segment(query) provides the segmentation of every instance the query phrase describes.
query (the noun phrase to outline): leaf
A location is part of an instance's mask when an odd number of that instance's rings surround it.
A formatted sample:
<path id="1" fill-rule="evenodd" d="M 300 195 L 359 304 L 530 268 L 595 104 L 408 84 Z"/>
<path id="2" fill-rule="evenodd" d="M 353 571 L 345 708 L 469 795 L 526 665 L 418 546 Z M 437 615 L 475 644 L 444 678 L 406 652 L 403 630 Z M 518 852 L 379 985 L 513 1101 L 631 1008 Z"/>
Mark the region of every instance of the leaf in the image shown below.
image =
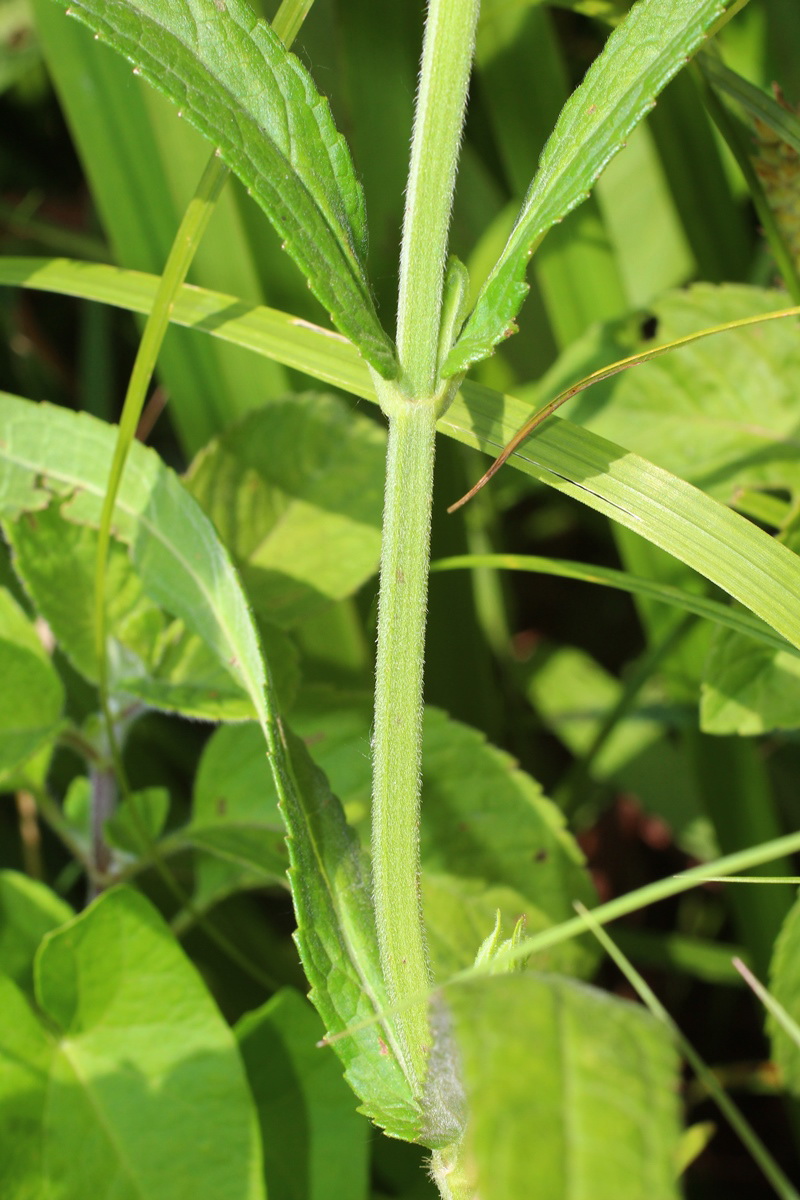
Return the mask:
<path id="1" fill-rule="evenodd" d="M 786 918 L 774 948 L 770 974 L 770 990 L 775 999 L 796 1022 L 800 1021 L 800 901 L 796 901 Z M 772 1044 L 772 1055 L 780 1070 L 786 1087 L 795 1096 L 800 1095 L 800 1047 L 771 1016 L 767 1021 Z"/>
<path id="2" fill-rule="evenodd" d="M 536 1200 L 609 1200 L 677 1200 L 676 1157 L 679 1135 L 677 1094 L 679 1064 L 668 1034 L 644 1009 L 572 981 L 527 973 L 472 980 L 445 993 L 465 1080 L 470 1120 L 457 1160 L 474 1178 L 475 1193 L 496 1200 L 517 1200 L 530 1194 L 534 1179 Z"/>
<path id="3" fill-rule="evenodd" d="M 151 843 L 157 841 L 162 832 L 169 813 L 170 797 L 167 788 L 151 787 L 130 794 L 118 807 L 114 814 L 105 822 L 104 831 L 107 841 L 112 847 L 137 857 L 149 855 L 151 848 Z"/>
<path id="4" fill-rule="evenodd" d="M 486 742 L 481 734 L 429 707 L 424 718 L 421 847 L 425 910 L 436 977 L 471 965 L 500 908 L 510 926 L 524 913 L 529 934 L 572 916 L 574 899 L 592 900 L 580 850 L 566 830 L 560 814 L 531 777 L 518 769 L 510 757 Z M 304 740 L 366 842 L 371 770 L 369 752 L 370 698 L 321 688 L 307 690 L 293 717 L 293 728 Z M 206 814 L 217 804 L 225 808 L 217 828 L 227 822 L 251 837 L 249 856 L 255 863 L 260 852 L 269 863 L 274 859 L 275 833 L 270 827 L 270 779 L 255 727 L 243 725 L 220 730 L 212 737 L 200 768 L 198 785 Z M 586 973 L 595 957 L 582 941 L 573 941 L 536 960 L 540 966 L 572 973 Z M 201 819 L 196 806 L 192 830 Z"/>
<path id="5" fill-rule="evenodd" d="M 183 620 L 189 630 L 207 647 L 235 689 L 247 694 L 254 710 L 266 722 L 264 692 L 265 681 L 256 632 L 234 571 L 211 525 L 174 475 L 152 451 L 137 443 L 133 446 L 114 512 L 116 537 L 129 545 L 133 566 L 150 601 Z M 113 448 L 115 430 L 85 415 L 0 394 L 0 516 L 13 523 L 22 513 L 37 513 L 39 521 L 54 496 L 70 496 L 66 511 L 73 522 L 97 525 L 106 484 L 107 467 Z"/>
<path id="6" fill-rule="evenodd" d="M 52 746 L 61 727 L 64 704 L 64 690 L 60 679 L 29 620 L 7 589 L 0 588 L 0 677 L 2 684 L 0 691 L 0 782 L 8 783 L 16 771 L 41 750 Z"/>
<path id="7" fill-rule="evenodd" d="M 111 547 L 107 593 L 110 661 L 109 680 L 113 694 L 136 697 L 152 707 L 204 719 L 239 719 L 256 715 L 254 707 L 228 670 L 201 640 L 150 600 L 124 546 L 115 541 Z M 96 531 L 69 521 L 71 510 L 69 504 L 57 505 L 4 524 L 4 533 L 14 552 L 14 566 L 38 612 L 45 618 L 61 649 L 84 678 L 96 683 L 93 588 L 97 537 Z M 294 691 L 296 668 L 293 650 L 282 633 L 272 627 L 268 639 L 280 695 L 290 695 Z"/>
<path id="8" fill-rule="evenodd" d="M 612 33 L 604 48 L 566 104 L 542 154 L 538 170 L 504 250 L 487 279 L 463 331 L 445 363 L 443 373 L 449 376 L 458 374 L 489 355 L 497 342 L 514 331 L 514 320 L 529 289 L 523 278 L 529 259 L 547 230 L 585 199 L 610 158 L 624 146 L 625 138 L 654 105 L 656 96 L 700 45 L 707 29 L 725 9 L 720 0 L 640 0 Z"/>
<path id="9" fill-rule="evenodd" d="M 796 556 L 755 526 L 684 481 L 619 446 L 562 418 L 552 417 L 508 461 L 516 469 L 606 515 L 693 568 L 733 596 L 794 645 L 800 649 L 800 566 Z M 272 310 L 238 306 L 231 298 L 184 287 L 173 314 L 175 320 L 235 341 L 371 401 L 378 402 L 367 371 L 351 347 L 326 331 Z M 0 259 L 0 281 L 97 299 L 146 312 L 155 290 L 155 280 L 142 275 L 58 260 Z M 437 427 L 439 432 L 496 456 L 530 416 L 530 406 L 514 397 L 468 381 Z"/>
<path id="10" fill-rule="evenodd" d="M 356 1113 L 353 1095 L 342 1079 L 341 1069 L 331 1050 L 318 1047 L 322 1031 L 318 1016 L 296 991 L 284 988 L 262 1007 L 244 1017 L 236 1026 L 237 1038 L 260 1121 L 264 1151 L 264 1170 L 269 1200 L 367 1200 L 369 1127 Z"/>
<path id="11" fill-rule="evenodd" d="M 572 917 L 574 900 L 593 903 L 593 892 L 584 868 L 583 854 L 565 827 L 564 819 L 533 778 L 519 769 L 510 756 L 487 743 L 483 735 L 429 707 L 425 715 L 423 747 L 421 854 L 425 872 L 435 878 L 443 874 L 463 880 L 460 902 L 466 906 L 475 900 L 475 883 L 492 889 L 511 930 L 518 916 L 524 916 L 528 935 Z M 577 940 L 566 953 L 547 954 L 536 960 L 539 967 L 573 973 L 585 973 L 594 961 L 593 950 Z M 494 912 L 489 923 L 481 928 L 476 942 L 463 948 L 459 967 L 469 966 L 493 922 Z"/>
<path id="12" fill-rule="evenodd" d="M 594 387 L 581 395 L 570 412 L 571 419 L 605 438 L 624 438 L 627 447 L 729 504 L 744 487 L 800 489 L 800 447 L 796 434 L 797 426 L 795 397 L 790 382 L 800 367 L 800 344 L 797 321 L 792 319 L 755 325 L 699 341 L 616 377 L 615 382 Z M 659 345 L 710 326 L 775 310 L 785 303 L 784 293 L 746 286 L 697 284 L 684 291 L 667 293 L 652 306 L 651 315 L 657 322 L 657 340 Z"/>
<path id="13" fill-rule="evenodd" d="M 205 745 L 194 783 L 191 822 L 176 836 L 205 853 L 196 856 L 194 904 L 203 907 L 216 897 L 242 888 L 270 886 L 277 882 L 285 887 L 288 858 L 285 842 L 285 828 L 265 754 L 262 733 L 255 725 L 221 725 Z"/>
<path id="14" fill-rule="evenodd" d="M 190 0 L 178 7 L 163 0 L 70 0 L 68 10 L 136 64 L 134 69 L 177 104 L 180 110 L 218 149 L 221 157 L 245 184 L 271 220 L 316 295 L 337 325 L 381 376 L 392 379 L 398 372 L 393 348 L 376 315 L 366 274 L 366 234 L 364 200 L 346 143 L 334 127 L 327 101 L 320 95 L 302 64 L 243 0 Z"/>
<path id="15" fill-rule="evenodd" d="M 754 736 L 776 730 L 790 730 L 800 728 L 800 661 L 794 654 L 760 645 L 727 630 L 717 630 L 706 663 L 701 692 L 700 715 L 701 727 L 704 732 L 719 735 Z"/>
<path id="16" fill-rule="evenodd" d="M 254 1110 L 234 1039 L 197 973 L 152 905 L 136 892 L 117 889 L 106 893 L 85 912 L 46 939 L 36 959 L 36 988 L 43 1021 L 4 983 L 4 1014 L 13 1020 L 13 1030 L 4 1020 L 0 1034 L 1 1078 L 15 1086 L 16 1117 L 6 1112 L 0 1128 L 0 1171 L 14 1183 L 3 1194 L 69 1200 L 82 1195 L 113 1195 L 121 1200 L 264 1200 L 260 1148 Z M 12 1095 L 0 1093 L 0 1101 L 7 1110 Z M 31 1191 L 18 1190 L 19 1181 L 29 1184 Z"/>
<path id="17" fill-rule="evenodd" d="M 14 981 L 24 992 L 33 994 L 33 962 L 35 953 L 44 935 L 69 920 L 74 914 L 70 906 L 45 885 L 21 873 L 4 869 L 0 874 L 0 971 Z"/>
<path id="18" fill-rule="evenodd" d="M 328 394 L 294 394 L 266 404 L 226 431 L 198 456 L 187 474 L 186 485 L 210 517 L 234 559 L 251 603 L 259 614 L 284 627 L 290 627 L 326 603 L 352 594 L 377 570 L 380 554 L 380 528 L 384 479 L 385 435 L 375 423 L 348 409 L 341 400 Z"/>

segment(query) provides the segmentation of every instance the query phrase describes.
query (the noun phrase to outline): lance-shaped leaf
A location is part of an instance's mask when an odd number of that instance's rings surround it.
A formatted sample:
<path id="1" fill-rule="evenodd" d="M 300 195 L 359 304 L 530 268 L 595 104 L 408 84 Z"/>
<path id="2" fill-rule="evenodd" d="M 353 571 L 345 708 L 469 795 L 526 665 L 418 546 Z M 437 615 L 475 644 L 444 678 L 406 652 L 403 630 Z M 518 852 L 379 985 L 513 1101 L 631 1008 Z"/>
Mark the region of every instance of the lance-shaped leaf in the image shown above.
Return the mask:
<path id="1" fill-rule="evenodd" d="M 515 331 L 514 320 L 529 290 L 524 278 L 528 261 L 545 232 L 583 201 L 609 160 L 624 146 L 626 137 L 653 106 L 657 95 L 696 50 L 713 21 L 725 10 L 719 0 L 640 0 L 609 38 L 603 50 L 565 106 L 541 156 L 539 166 L 507 244 L 484 285 L 462 334 L 445 362 L 442 374 L 453 376 L 489 355 L 499 340 Z"/>
<path id="2" fill-rule="evenodd" d="M 366 273 L 366 225 L 363 192 L 355 174 L 348 147 L 334 125 L 327 101 L 319 94 L 305 68 L 243 0 L 187 0 L 178 4 L 165 0 L 74 0 L 67 9 L 133 62 L 136 70 L 179 106 L 181 113 L 215 144 L 221 157 L 242 180 L 270 219 L 316 295 L 333 320 L 379 373 L 389 379 L 397 373 L 394 349 L 375 312 Z"/>

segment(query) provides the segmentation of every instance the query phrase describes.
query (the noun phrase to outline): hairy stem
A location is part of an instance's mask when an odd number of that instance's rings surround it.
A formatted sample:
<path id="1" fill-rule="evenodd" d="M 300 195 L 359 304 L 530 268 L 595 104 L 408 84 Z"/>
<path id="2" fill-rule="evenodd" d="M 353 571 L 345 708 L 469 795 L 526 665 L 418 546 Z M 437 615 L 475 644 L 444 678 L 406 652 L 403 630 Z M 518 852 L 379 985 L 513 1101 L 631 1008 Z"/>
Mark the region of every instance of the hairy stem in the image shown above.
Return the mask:
<path id="1" fill-rule="evenodd" d="M 424 1080 L 430 1037 L 425 994 L 430 984 L 419 891 L 419 820 L 423 668 L 436 414 L 433 403 L 421 404 L 399 398 L 390 415 L 380 588 L 373 750 L 373 793 L 372 832 L 374 899 L 381 961 L 391 1003 L 400 1005 L 412 995 L 417 1001 L 398 1017 L 400 1039 L 413 1079 Z"/>
<path id="2" fill-rule="evenodd" d="M 435 390 L 443 280 L 451 207 L 480 0 L 429 0 L 411 154 L 401 253 L 397 340 L 403 384 L 408 393 L 417 398 L 429 398 Z"/>

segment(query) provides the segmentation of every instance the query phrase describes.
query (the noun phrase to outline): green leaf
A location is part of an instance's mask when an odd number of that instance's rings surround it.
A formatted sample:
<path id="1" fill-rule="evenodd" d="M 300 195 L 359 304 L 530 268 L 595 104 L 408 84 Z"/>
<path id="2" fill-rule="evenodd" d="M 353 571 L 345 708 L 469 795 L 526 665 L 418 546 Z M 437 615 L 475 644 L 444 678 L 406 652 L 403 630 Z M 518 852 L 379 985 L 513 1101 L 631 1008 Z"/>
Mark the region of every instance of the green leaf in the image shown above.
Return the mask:
<path id="1" fill-rule="evenodd" d="M 149 706 L 201 719 L 239 719 L 256 715 L 253 705 L 215 654 L 199 638 L 149 599 L 124 545 L 112 543 L 107 593 L 110 652 L 109 680 L 113 694 L 137 697 Z M 94 616 L 92 588 L 96 556 L 97 531 L 70 521 L 71 509 L 68 503 L 60 508 L 54 503 L 49 508 L 4 524 L 5 535 L 14 552 L 14 566 L 38 612 L 46 619 L 61 649 L 84 677 L 94 683 L 97 678 L 93 629 Z M 283 696 L 293 690 L 295 669 L 293 651 L 280 631 L 271 629 L 268 640 L 274 653 L 276 684 Z"/>
<path id="2" fill-rule="evenodd" d="M 14 1182 L 3 1194 L 70 1200 L 81 1195 L 113 1195 L 121 1200 L 175 1200 L 186 1195 L 201 1200 L 264 1200 L 261 1157 L 255 1113 L 235 1041 L 202 982 L 157 912 L 136 892 L 118 889 L 108 892 L 80 916 L 47 937 L 36 958 L 36 987 L 42 1022 L 4 980 L 4 1019 L 0 1040 L 2 1103 L 7 1109 L 11 1098 L 4 1085 L 15 1086 L 17 1106 L 0 1125 L 0 1170 Z M 18 1181 L 29 1185 L 30 1191 L 18 1190 Z"/>
<path id="3" fill-rule="evenodd" d="M 255 725 L 223 725 L 215 731 L 205 746 L 194 782 L 192 820 L 177 836 L 200 851 L 195 862 L 195 905 L 203 907 L 217 898 L 243 888 L 286 884 L 288 857 L 285 842 L 285 829 L 264 750 L 263 734 Z"/>
<path id="4" fill-rule="evenodd" d="M 33 962 L 35 953 L 44 935 L 69 920 L 74 915 L 70 906 L 45 885 L 16 871 L 4 870 L 0 872 L 0 972 L 8 976 L 25 992 L 33 994 Z"/>
<path id="5" fill-rule="evenodd" d="M 570 981 L 527 974 L 473 979 L 446 992 L 464 1075 L 470 1120 L 457 1160 L 461 1169 L 473 1172 L 475 1192 L 499 1200 L 515 1200 L 530 1195 L 533 1180 L 537 1200 L 608 1200 L 677 1199 L 676 1156 L 679 1139 L 677 1091 L 679 1079 L 677 1056 L 663 1027 L 639 1007 Z"/>
<path id="6" fill-rule="evenodd" d="M 684 481 L 619 446 L 567 420 L 552 416 L 509 460 L 509 465 L 611 518 L 667 552 L 728 592 L 794 645 L 800 648 L 800 566 L 795 555 L 755 526 Z M 376 397 L 367 371 L 351 347 L 324 330 L 273 310 L 238 306 L 232 298 L 184 287 L 173 312 L 174 321 L 203 329 L 276 359 L 375 403 Z M 148 311 L 156 286 L 153 278 L 103 267 L 54 260 L 0 259 L 0 281 L 98 299 L 138 311 Z M 438 426 L 439 432 L 496 456 L 530 416 L 530 406 L 514 397 L 468 381 Z"/>
<path id="7" fill-rule="evenodd" d="M 413 1094 L 410 1069 L 404 1070 L 391 1016 L 373 1020 L 389 1008 L 379 960 L 367 860 L 325 778 L 311 760 L 303 743 L 287 731 L 284 744 L 290 763 L 292 787 L 283 797 L 282 808 L 289 834 L 290 877 L 298 926 L 296 937 L 312 997 L 328 1034 L 348 1033 L 334 1044 L 345 1067 L 345 1077 L 362 1102 L 361 1110 L 393 1136 L 426 1144 L 446 1144 L 458 1132 L 452 1121 L 434 1128 L 427 1124 L 420 1097 Z"/>
<path id="8" fill-rule="evenodd" d="M 61 727 L 64 704 L 64 688 L 31 623 L 8 591 L 0 587 L 0 677 L 2 684 L 0 691 L 0 782 L 9 781 L 14 772 L 41 750 L 53 743 Z"/>
<path id="9" fill-rule="evenodd" d="M 790 730 L 800 728 L 800 660 L 794 654 L 755 643 L 728 630 L 718 630 L 715 634 L 705 668 L 701 691 L 700 715 L 701 727 L 707 734 L 753 736 L 776 730 Z"/>
<path id="10" fill-rule="evenodd" d="M 323 1031 L 316 1013 L 295 991 L 285 988 L 259 1009 L 247 1015 L 236 1025 L 236 1034 L 261 1125 L 265 1176 L 269 1200 L 367 1200 L 369 1125 L 356 1114 L 353 1094 L 343 1081 L 339 1064 L 331 1051 L 317 1046 Z"/>
<path id="11" fill-rule="evenodd" d="M 774 948 L 770 976 L 770 992 L 796 1022 L 800 1021 L 800 900 L 797 900 L 786 918 Z M 785 1085 L 794 1096 L 800 1095 L 800 1047 L 772 1016 L 767 1022 L 772 1044 L 772 1055 L 781 1072 Z"/>
<path id="12" fill-rule="evenodd" d="M 514 330 L 514 320 L 529 289 L 523 278 L 530 257 L 546 231 L 583 200 L 611 157 L 621 149 L 628 134 L 653 106 L 656 96 L 699 46 L 708 27 L 725 10 L 720 0 L 640 0 L 614 32 L 563 110 L 542 155 L 539 166 L 507 244 L 484 285 L 463 332 L 442 368 L 447 375 L 456 375 L 487 356 L 497 342 Z"/>
<path id="13" fill-rule="evenodd" d="M 570 419 L 612 441 L 623 437 L 626 447 L 730 504 L 744 487 L 800 489 L 800 458 L 796 437 L 796 402 L 791 382 L 800 367 L 796 320 L 784 320 L 755 325 L 695 342 L 583 393 L 571 409 Z M 698 284 L 684 291 L 667 293 L 652 306 L 651 315 L 657 322 L 657 345 L 707 327 L 779 309 L 787 303 L 785 293 L 739 285 Z"/>
<path id="14" fill-rule="evenodd" d="M 43 1200 L 45 1181 L 42 1133 L 47 1098 L 46 1083 L 52 1064 L 53 1050 L 50 1038 L 19 987 L 7 976 L 0 974 L 0 1006 L 4 1015 L 0 1025 L 0 1194 L 20 1200 Z"/>
<path id="15" fill-rule="evenodd" d="M 564 827 L 562 816 L 531 777 L 518 769 L 510 757 L 486 742 L 482 734 L 428 707 L 424 720 L 421 846 L 425 915 L 435 975 L 438 979 L 470 965 L 493 924 L 498 907 L 510 928 L 524 914 L 530 934 L 572 916 L 575 899 L 591 902 L 592 894 L 579 848 Z M 194 837 L 197 825 L 216 813 L 217 830 L 227 823 L 250 841 L 247 856 L 255 864 L 260 853 L 270 863 L 275 857 L 274 817 L 270 817 L 272 787 L 255 726 L 242 725 L 219 730 L 211 740 L 199 772 L 194 821 L 186 835 Z M 371 767 L 369 754 L 370 698 L 321 688 L 307 690 L 292 716 L 294 729 L 303 739 L 365 841 L 368 836 Z M 537 966 L 584 974 L 594 962 L 593 948 L 575 940 L 537 958 Z M 198 815 L 197 799 L 202 798 L 204 815 Z"/>
<path id="16" fill-rule="evenodd" d="M 138 856 L 148 855 L 152 842 L 156 842 L 162 832 L 169 813 L 170 797 L 167 788 L 151 787 L 130 794 L 119 806 L 111 818 L 105 822 L 104 833 L 110 845 L 119 850 Z"/>
<path id="17" fill-rule="evenodd" d="M 135 69 L 178 105 L 183 114 L 209 139 L 268 215 L 321 303 L 374 368 L 386 378 L 394 378 L 397 369 L 393 348 L 375 313 L 365 269 L 366 235 L 364 200 L 346 143 L 335 129 L 326 99 L 320 96 L 303 65 L 243 0 L 226 0 L 222 8 L 212 0 L 190 0 L 179 8 L 161 0 L 71 0 L 68 9 L 135 64 Z"/>
<path id="18" fill-rule="evenodd" d="M 425 876 L 426 918 L 439 933 L 431 947 L 440 951 L 433 959 L 440 973 L 469 966 L 493 923 L 498 907 L 506 920 L 509 935 L 518 917 L 524 916 L 528 935 L 572 917 L 574 900 L 593 903 L 593 892 L 583 866 L 583 855 L 565 827 L 563 817 L 531 777 L 519 769 L 511 757 L 487 743 L 483 735 L 429 707 L 425 713 L 423 752 L 421 853 Z M 586 973 L 594 961 L 593 949 L 576 940 L 567 953 L 546 954 L 535 961 L 539 967 L 571 973 Z M 456 919 L 459 907 L 465 915 L 478 904 L 474 919 L 477 938 L 448 938 L 449 917 Z M 481 925 L 485 898 L 480 898 L 478 884 L 491 892 L 491 911 Z M 449 878 L 444 888 L 442 876 Z"/>
<path id="19" fill-rule="evenodd" d="M 378 569 L 386 435 L 375 423 L 354 412 L 335 396 L 310 393 L 290 395 L 266 404 L 229 429 L 200 454 L 188 472 L 186 485 L 212 520 L 233 557 L 251 603 L 259 614 L 282 626 L 290 627 L 331 600 L 338 600 L 355 592 Z"/>
<path id="20" fill-rule="evenodd" d="M 175 476 L 152 451 L 137 443 L 133 446 L 115 509 L 114 522 L 118 539 L 129 545 L 133 566 L 150 601 L 182 620 L 221 665 L 230 691 L 245 692 L 259 717 L 265 713 L 264 676 L 255 629 L 234 571 L 209 522 Z M 0 395 L 0 516 L 12 522 L 23 513 L 36 513 L 38 521 L 54 496 L 70 496 L 67 508 L 71 522 L 98 525 L 108 468 L 116 430 L 82 414 Z"/>

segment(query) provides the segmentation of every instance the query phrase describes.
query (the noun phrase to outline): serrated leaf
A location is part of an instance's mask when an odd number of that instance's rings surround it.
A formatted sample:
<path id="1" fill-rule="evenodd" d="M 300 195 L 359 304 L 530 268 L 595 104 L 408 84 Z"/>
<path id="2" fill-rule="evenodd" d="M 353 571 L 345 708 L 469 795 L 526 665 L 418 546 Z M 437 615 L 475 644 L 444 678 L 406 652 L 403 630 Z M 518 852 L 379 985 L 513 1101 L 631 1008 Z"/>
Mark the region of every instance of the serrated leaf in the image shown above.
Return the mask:
<path id="1" fill-rule="evenodd" d="M 770 973 L 770 992 L 796 1022 L 800 1022 L 800 900 L 797 900 L 785 920 L 780 934 L 775 944 Z M 780 1069 L 787 1088 L 796 1096 L 800 1096 L 800 1047 L 771 1015 L 767 1022 L 772 1044 L 772 1056 Z"/>
<path id="2" fill-rule="evenodd" d="M 0 1132 L 0 1174 L 4 1195 L 72 1200 L 81 1195 L 113 1195 L 120 1200 L 175 1200 L 186 1195 L 198 1200 L 264 1200 L 260 1146 L 254 1109 L 233 1036 L 199 977 L 156 910 L 140 894 L 120 888 L 107 893 L 78 917 L 47 937 L 37 956 L 36 985 L 42 1020 L 4 980 L 4 1019 L 0 1033 L 0 1103 L 4 1109 Z M 4 1093 L 6 1079 L 18 1094 Z M 16 1121 L 9 1106 L 16 1103 Z"/>
<path id="3" fill-rule="evenodd" d="M 464 1077 L 471 1119 L 457 1156 L 458 1169 L 472 1179 L 477 1194 L 496 1200 L 517 1200 L 530 1195 L 533 1181 L 537 1200 L 677 1200 L 676 1157 L 679 1135 L 677 1092 L 679 1063 L 668 1034 L 644 1009 L 572 981 L 528 973 L 471 980 L 446 992 Z"/>
<path id="4" fill-rule="evenodd" d="M 623 147 L 626 136 L 655 104 L 655 98 L 701 43 L 706 30 L 725 9 L 720 0 L 640 0 L 608 39 L 605 47 L 567 103 L 542 154 L 539 167 L 505 248 L 490 274 L 461 335 L 443 366 L 444 375 L 456 375 L 490 354 L 495 344 L 514 330 L 513 322 L 529 290 L 524 277 L 529 259 L 545 232 L 583 200 L 611 157 Z"/>
<path id="5" fill-rule="evenodd" d="M 378 569 L 384 476 L 385 436 L 379 425 L 352 411 L 337 397 L 315 393 L 289 395 L 264 405 L 224 432 L 201 452 L 188 471 L 185 484 L 212 520 L 233 557 L 255 612 L 287 628 L 327 603 L 352 594 Z"/>
<path id="6" fill-rule="evenodd" d="M 397 371 L 394 349 L 376 315 L 365 270 L 366 232 L 363 196 L 346 143 L 335 129 L 327 101 L 318 93 L 308 72 L 243 0 L 187 0 L 181 6 L 161 0 L 70 0 L 68 10 L 134 63 L 136 70 L 180 107 L 180 111 L 206 136 L 264 209 L 317 296 L 337 325 L 381 376 L 393 378 Z"/>
<path id="7" fill-rule="evenodd" d="M 332 1052 L 317 1045 L 323 1031 L 316 1013 L 297 992 L 284 988 L 266 1004 L 239 1021 L 235 1030 L 261 1125 L 269 1200 L 366 1200 L 368 1186 L 369 1125 L 356 1114 L 354 1097 L 342 1079 L 340 1066 Z"/>
<path id="8" fill-rule="evenodd" d="M 285 743 L 295 787 L 283 797 L 283 813 L 289 832 L 290 876 L 298 925 L 296 939 L 311 988 L 311 996 L 329 1035 L 353 1030 L 335 1044 L 349 1083 L 362 1102 L 361 1111 L 397 1138 L 441 1144 L 453 1139 L 455 1130 L 427 1130 L 420 1097 L 414 1095 L 410 1072 L 404 1072 L 399 1044 L 390 1017 L 374 1023 L 373 1018 L 389 1008 L 379 960 L 368 867 L 354 831 L 347 825 L 341 807 L 320 770 L 313 764 L 302 742 L 287 733 Z"/>

